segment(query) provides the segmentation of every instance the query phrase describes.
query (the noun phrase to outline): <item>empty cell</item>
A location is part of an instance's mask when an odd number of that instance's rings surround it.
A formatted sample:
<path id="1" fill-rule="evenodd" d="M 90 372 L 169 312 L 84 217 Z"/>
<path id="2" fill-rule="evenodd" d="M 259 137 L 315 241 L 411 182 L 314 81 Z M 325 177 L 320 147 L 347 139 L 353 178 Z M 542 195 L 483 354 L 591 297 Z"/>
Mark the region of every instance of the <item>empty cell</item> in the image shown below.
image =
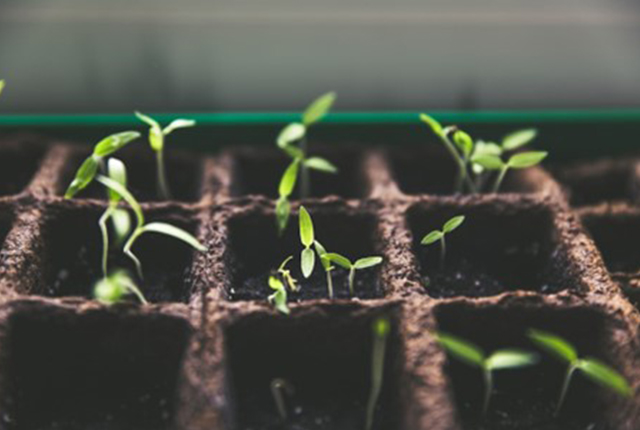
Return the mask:
<path id="1" fill-rule="evenodd" d="M 556 292 L 572 285 L 571 280 L 566 278 L 566 253 L 561 248 L 553 221 L 553 212 L 544 205 L 495 205 L 487 204 L 463 206 L 446 205 L 416 205 L 408 211 L 407 219 L 413 235 L 413 246 L 426 292 L 433 297 L 469 296 L 474 297 L 495 295 L 506 291 L 529 290 L 547 293 Z M 455 230 L 444 236 L 446 253 L 443 261 L 440 241 L 427 245 L 421 245 L 422 238 L 434 230 L 441 230 L 446 221 L 457 215 L 465 215 L 465 221 Z"/>
<path id="2" fill-rule="evenodd" d="M 640 271 L 640 214 L 621 214 L 614 214 L 587 216 L 583 217 L 583 222 L 587 230 L 593 239 L 602 256 L 609 271 L 613 273 L 634 273 Z"/>
<path id="3" fill-rule="evenodd" d="M 158 430 L 171 428 L 176 398 L 176 382 L 180 365 L 189 337 L 189 327 L 185 321 L 169 316 L 116 315 L 105 312 L 96 312 L 80 315 L 67 310 L 51 310 L 40 307 L 26 308 L 10 316 L 5 355 L 5 400 L 9 405 L 2 415 L 18 430 L 43 430 L 48 429 L 83 430 Z"/>
<path id="4" fill-rule="evenodd" d="M 288 294 L 291 301 L 322 298 L 328 298 L 327 278 L 317 255 L 315 268 L 310 278 L 306 279 L 302 276 L 300 269 L 300 253 L 304 247 L 300 241 L 298 215 L 292 215 L 287 229 L 282 236 L 278 235 L 274 213 L 256 210 L 232 218 L 228 222 L 229 248 L 225 255 L 227 271 L 230 277 L 230 289 L 228 293 L 231 300 L 265 300 L 273 292 L 268 285 L 269 275 L 278 268 L 285 258 L 293 256 L 288 266 L 295 278 L 299 281 L 300 292 Z M 322 210 L 309 208 L 314 225 L 316 239 L 330 252 L 337 252 L 353 261 L 363 257 L 379 255 L 380 245 L 375 216 L 367 212 L 353 212 L 337 209 Z M 355 295 L 360 298 L 371 298 L 383 296 L 383 289 L 379 277 L 379 265 L 371 268 L 357 271 L 354 286 Z M 335 268 L 332 273 L 335 297 L 342 298 L 349 298 L 348 271 L 341 268 Z"/>
<path id="5" fill-rule="evenodd" d="M 30 141 L 24 141 L 17 145 L 0 145 L 0 196 L 13 195 L 22 192 L 29 184 L 37 172 L 44 154 L 44 150 L 42 146 Z"/>

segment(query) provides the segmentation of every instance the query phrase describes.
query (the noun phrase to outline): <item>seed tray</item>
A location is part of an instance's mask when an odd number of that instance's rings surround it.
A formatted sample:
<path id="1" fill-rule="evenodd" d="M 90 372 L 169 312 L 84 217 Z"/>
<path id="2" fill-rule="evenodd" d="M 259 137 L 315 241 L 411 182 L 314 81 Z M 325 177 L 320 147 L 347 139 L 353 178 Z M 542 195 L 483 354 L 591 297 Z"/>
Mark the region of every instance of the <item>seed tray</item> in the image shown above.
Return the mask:
<path id="1" fill-rule="evenodd" d="M 99 190 L 90 190 L 75 200 L 60 197 L 88 148 L 37 136 L 17 135 L 0 139 L 1 162 L 19 172 L 0 183 L 0 429 L 181 429 L 206 430 L 315 429 L 361 429 L 369 383 L 371 343 L 370 324 L 377 315 L 387 315 L 392 323 L 382 394 L 375 420 L 377 429 L 477 430 L 637 429 L 640 424 L 640 315 L 635 306 L 640 267 L 629 245 L 640 230 L 640 209 L 635 206 L 635 161 L 604 161 L 599 169 L 565 164 L 547 170 L 538 167 L 512 173 L 501 194 L 452 197 L 442 185 L 451 183 L 453 167 L 439 147 L 314 146 L 318 152 L 342 161 L 340 176 L 314 182 L 313 198 L 294 202 L 291 224 L 296 226 L 298 205 L 303 202 L 315 219 L 317 236 L 330 248 L 355 256 L 376 254 L 384 257 L 384 265 L 363 275 L 356 287 L 356 299 L 345 298 L 346 281 L 336 274 L 337 300 L 326 299 L 319 271 L 303 284 L 303 293 L 292 297 L 290 317 L 277 314 L 267 302 L 266 275 L 287 255 L 301 250 L 293 227 L 278 240 L 272 191 L 286 162 L 273 148 L 233 147 L 215 155 L 169 152 L 168 176 L 175 179 L 175 201 L 157 201 L 143 178 L 153 178 L 153 160 L 147 150 L 126 148 L 120 157 L 139 172 L 130 182 L 148 218 L 167 220 L 194 233 L 209 250 L 200 254 L 179 243 L 152 236 L 141 238 L 139 250 L 147 275 L 142 285 L 151 303 L 148 307 L 125 302 L 108 308 L 90 299 L 90 286 L 100 272 L 98 217 L 107 205 Z M 533 347 L 525 342 L 528 327 L 550 330 L 571 339 L 583 353 L 597 356 L 622 371 L 635 391 L 632 399 L 620 399 L 578 377 L 570 391 L 565 410 L 557 420 L 551 419 L 563 366 L 546 358 L 534 369 L 498 375 L 492 409 L 486 419 L 480 419 L 481 383 L 474 372 L 448 359 L 431 334 L 439 329 L 459 334 L 490 350 L 505 346 Z M 467 215 L 467 223 L 451 238 L 448 269 L 438 270 L 433 250 L 419 246 L 418 239 L 456 213 Z M 294 417 L 289 425 L 280 423 L 268 391 L 270 379 L 284 376 L 296 386 Z M 603 191 L 599 197 L 574 176 L 594 173 L 611 176 L 610 195 Z M 461 283 L 455 274 L 468 275 Z M 620 170 L 628 177 L 618 181 Z"/>

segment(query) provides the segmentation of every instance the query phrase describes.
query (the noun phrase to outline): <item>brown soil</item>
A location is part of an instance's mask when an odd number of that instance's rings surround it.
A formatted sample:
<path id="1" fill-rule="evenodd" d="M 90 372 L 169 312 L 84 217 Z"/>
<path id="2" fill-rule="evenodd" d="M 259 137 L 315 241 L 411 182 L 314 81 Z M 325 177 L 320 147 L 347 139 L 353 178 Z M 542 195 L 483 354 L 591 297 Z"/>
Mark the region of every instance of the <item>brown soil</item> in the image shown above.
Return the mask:
<path id="1" fill-rule="evenodd" d="M 312 198 L 294 201 L 289 229 L 280 237 L 276 232 L 273 193 L 287 161 L 271 149 L 234 148 L 215 157 L 168 152 L 169 174 L 176 200 L 159 202 L 154 188 L 155 168 L 150 152 L 134 148 L 121 156 L 132 168 L 131 189 L 142 201 L 147 220 L 167 221 L 188 229 L 209 247 L 206 253 L 195 252 L 180 242 L 153 235 L 142 238 L 136 250 L 146 271 L 141 286 L 152 305 L 143 307 L 132 301 L 108 308 L 90 299 L 92 285 L 100 276 L 100 240 L 96 221 L 107 206 L 100 189 L 87 190 L 83 198 L 66 201 L 60 197 L 85 153 L 77 147 L 30 137 L 34 144 L 22 145 L 24 136 L 0 141 L 9 166 L 26 166 L 0 199 L 0 430 L 86 429 L 95 430 L 185 429 L 196 430 L 350 430 L 363 428 L 364 410 L 370 388 L 371 322 L 379 315 L 389 316 L 393 327 L 387 344 L 383 386 L 373 428 L 405 430 L 636 430 L 640 424 L 640 392 L 625 401 L 580 376 L 574 380 L 560 418 L 552 415 L 564 366 L 544 355 L 539 367 L 497 374 L 490 412 L 483 418 L 479 413 L 482 382 L 476 370 L 447 357 L 432 335 L 438 328 L 470 339 L 489 352 L 505 346 L 536 349 L 524 335 L 529 328 L 542 328 L 568 337 L 583 354 L 597 357 L 621 370 L 636 390 L 640 383 L 640 315 L 632 303 L 640 298 L 640 268 L 636 236 L 640 237 L 640 216 L 633 186 L 620 190 L 621 184 L 635 183 L 635 168 L 625 171 L 630 182 L 610 180 L 609 190 L 590 200 L 578 196 L 580 181 L 553 171 L 573 196 L 570 200 L 551 176 L 539 167 L 511 174 L 499 195 L 450 196 L 451 165 L 439 149 L 407 148 L 320 147 L 319 152 L 339 165 L 340 175 L 314 177 Z M 356 275 L 356 297 L 349 297 L 345 270 L 333 271 L 336 300 L 327 300 L 326 279 L 319 263 L 310 279 L 303 281 L 299 268 L 298 206 L 302 203 L 312 213 L 317 238 L 328 248 L 352 259 L 379 254 L 385 263 Z M 280 315 L 267 302 L 267 276 L 290 254 L 292 274 L 301 281 L 301 292 L 290 294 L 291 316 Z M 421 246 L 421 237 L 457 213 L 468 220 L 447 238 L 447 259 L 441 269 L 439 245 Z M 297 392 L 286 401 L 291 419 L 281 422 L 268 387 L 276 376 L 290 380 Z M 116 251 L 109 264 L 133 268 Z M 618 200 L 623 203 L 587 206 L 594 202 Z"/>

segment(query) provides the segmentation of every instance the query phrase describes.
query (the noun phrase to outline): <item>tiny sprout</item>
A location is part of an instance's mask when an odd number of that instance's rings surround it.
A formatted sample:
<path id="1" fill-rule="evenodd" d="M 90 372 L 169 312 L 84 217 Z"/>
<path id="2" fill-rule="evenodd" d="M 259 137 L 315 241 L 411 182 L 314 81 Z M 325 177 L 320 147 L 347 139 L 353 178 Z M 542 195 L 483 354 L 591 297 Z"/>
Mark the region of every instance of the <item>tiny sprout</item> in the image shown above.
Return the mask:
<path id="1" fill-rule="evenodd" d="M 104 304 L 110 305 L 115 304 L 123 300 L 126 295 L 131 294 L 135 295 L 142 304 L 148 304 L 142 293 L 128 274 L 123 270 L 118 270 L 108 276 L 106 276 L 97 282 L 94 291 L 94 297 L 99 301 Z"/>
<path id="2" fill-rule="evenodd" d="M 152 149 L 156 153 L 157 173 L 157 184 L 159 196 L 165 199 L 169 199 L 171 195 L 167 180 L 164 159 L 164 138 L 177 129 L 182 128 L 192 127 L 196 124 L 194 120 L 182 119 L 176 119 L 163 129 L 159 123 L 152 118 L 139 112 L 135 112 L 135 115 L 142 121 L 150 126 L 149 135 L 149 143 Z"/>
<path id="3" fill-rule="evenodd" d="M 332 299 L 334 298 L 334 293 L 332 277 L 332 271 L 334 270 L 334 266 L 332 265 L 325 248 L 320 242 L 314 240 L 314 245 L 316 252 L 320 258 L 321 264 L 326 273 L 328 294 L 329 298 Z"/>
<path id="4" fill-rule="evenodd" d="M 485 169 L 499 171 L 491 191 L 494 193 L 498 192 L 506 174 L 509 169 L 522 169 L 530 167 L 540 163 L 549 154 L 544 151 L 531 151 L 513 154 L 506 163 L 505 163 L 499 155 L 486 154 L 474 156 L 472 161 Z"/>
<path id="5" fill-rule="evenodd" d="M 269 276 L 269 287 L 275 292 L 268 297 L 269 303 L 272 303 L 277 310 L 283 314 L 288 315 L 290 311 L 287 305 L 287 292 L 285 286 L 281 280 L 275 276 Z"/>
<path id="6" fill-rule="evenodd" d="M 298 172 L 300 163 L 300 159 L 296 158 L 291 163 L 284 173 L 279 186 L 279 197 L 276 206 L 276 219 L 279 233 L 282 234 L 286 228 L 290 216 L 291 206 L 289 198 L 293 191 L 297 180 Z"/>
<path id="7" fill-rule="evenodd" d="M 100 175 L 95 179 L 110 190 L 120 195 L 122 199 L 126 201 L 133 211 L 137 221 L 135 229 L 123 247 L 123 252 L 134 262 L 139 277 L 143 279 L 142 266 L 140 261 L 132 251 L 132 248 L 138 238 L 145 233 L 155 233 L 170 236 L 180 240 L 186 243 L 199 251 L 206 251 L 206 249 L 195 237 L 183 230 L 167 223 L 159 222 L 145 223 L 145 218 L 139 203 L 127 189 L 126 187 L 110 178 Z"/>
<path id="8" fill-rule="evenodd" d="M 271 382 L 270 387 L 271 391 L 278 413 L 283 421 L 287 420 L 288 416 L 286 404 L 285 399 L 285 394 L 290 397 L 295 394 L 295 390 L 292 384 L 286 380 L 282 378 L 274 378 Z"/>
<path id="9" fill-rule="evenodd" d="M 390 331 L 390 323 L 387 317 L 379 317 L 372 324 L 373 343 L 372 354 L 371 377 L 371 387 L 367 404 L 365 430 L 371 430 L 373 424 L 375 409 L 381 390 L 383 382 L 386 347 L 387 338 Z"/>
<path id="10" fill-rule="evenodd" d="M 287 264 L 293 259 L 293 256 L 289 256 L 283 261 L 277 270 L 277 272 L 284 282 L 289 288 L 293 292 L 298 291 L 299 287 L 297 284 L 297 280 L 291 275 L 291 271 L 286 268 Z"/>
<path id="11" fill-rule="evenodd" d="M 477 346 L 461 338 L 440 332 L 437 335 L 437 339 L 442 346 L 454 357 L 468 365 L 478 367 L 482 370 L 485 382 L 485 392 L 483 406 L 483 415 L 487 413 L 489 407 L 491 394 L 493 390 L 493 377 L 492 372 L 497 370 L 506 369 L 519 368 L 536 364 L 538 361 L 538 355 L 534 353 L 513 349 L 505 349 L 496 351 L 488 356 Z"/>
<path id="12" fill-rule="evenodd" d="M 555 415 L 557 416 L 563 405 L 569 386 L 572 376 L 576 370 L 580 370 L 589 378 L 593 381 L 626 397 L 631 396 L 631 389 L 625 378 L 615 370 L 596 359 L 592 358 L 580 358 L 575 347 L 564 339 L 554 334 L 532 329 L 529 332 L 529 337 L 533 341 L 540 347 L 562 361 L 566 362 L 568 366 L 565 375 L 558 402 L 555 411 Z"/>
<path id="13" fill-rule="evenodd" d="M 312 220 L 307 210 L 301 205 L 299 213 L 299 226 L 301 243 L 303 244 L 304 248 L 301 253 L 301 270 L 305 278 L 309 278 L 313 271 L 315 264 L 315 254 L 311 248 L 314 243 L 314 228 Z"/>
<path id="14" fill-rule="evenodd" d="M 355 296 L 354 289 L 354 283 L 356 270 L 363 270 L 381 264 L 383 260 L 382 257 L 376 256 L 362 258 L 357 260 L 353 263 L 345 257 L 336 253 L 327 253 L 326 258 L 343 268 L 349 270 L 349 274 L 348 281 L 350 294 Z"/>
<path id="15" fill-rule="evenodd" d="M 434 243 L 440 240 L 441 258 L 440 264 L 443 269 L 445 264 L 446 250 L 446 245 L 445 236 L 450 233 L 454 230 L 458 228 L 465 220 L 465 216 L 460 215 L 451 218 L 446 222 L 441 230 L 434 230 L 424 236 L 421 242 L 422 245 L 429 245 Z"/>
<path id="16" fill-rule="evenodd" d="M 5 86 L 5 82 L 4 80 L 0 80 L 0 95 L 1 95 Z"/>

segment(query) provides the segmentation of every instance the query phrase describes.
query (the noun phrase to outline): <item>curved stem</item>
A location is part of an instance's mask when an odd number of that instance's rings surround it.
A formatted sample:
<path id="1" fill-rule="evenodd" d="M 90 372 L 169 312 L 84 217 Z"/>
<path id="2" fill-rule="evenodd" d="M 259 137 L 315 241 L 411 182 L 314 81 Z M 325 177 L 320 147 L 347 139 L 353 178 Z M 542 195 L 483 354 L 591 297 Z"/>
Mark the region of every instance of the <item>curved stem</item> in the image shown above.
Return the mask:
<path id="1" fill-rule="evenodd" d="M 127 283 L 126 286 L 130 291 L 130 292 L 134 294 L 143 305 L 147 305 L 148 303 L 144 296 L 140 290 L 135 284 L 131 283 Z"/>
<path id="2" fill-rule="evenodd" d="M 332 299 L 334 298 L 333 284 L 332 279 L 331 272 L 332 271 L 328 270 L 326 272 L 327 279 L 327 283 L 329 298 Z"/>
<path id="3" fill-rule="evenodd" d="M 386 336 L 380 336 L 374 335 L 371 372 L 371 389 L 367 404 L 367 412 L 365 426 L 365 430 L 371 430 L 373 423 L 377 401 L 380 394 L 383 382 L 384 372 L 384 367 L 386 348 Z"/>
<path id="4" fill-rule="evenodd" d="M 109 242 L 109 238 L 107 226 L 107 222 L 111 216 L 114 208 L 110 205 L 100 218 L 98 223 L 101 231 L 102 241 L 102 267 L 103 277 L 107 277 L 108 271 L 108 260 Z"/>
<path id="5" fill-rule="evenodd" d="M 294 390 L 292 385 L 285 380 L 280 378 L 276 378 L 270 383 L 271 392 L 279 414 L 282 419 L 286 420 L 288 417 L 285 399 L 285 393 L 289 395 L 293 395 Z"/>
<path id="6" fill-rule="evenodd" d="M 300 195 L 301 199 L 309 198 L 311 193 L 310 173 L 308 168 L 303 161 L 307 159 L 308 145 L 306 137 L 301 140 L 301 149 L 303 154 L 303 158 L 302 162 L 300 166 L 300 178 L 301 182 L 300 189 Z"/>
<path id="7" fill-rule="evenodd" d="M 166 175 L 166 171 L 165 167 L 163 150 L 158 150 L 160 151 L 156 151 L 157 175 L 158 195 L 163 199 L 167 200 L 171 198 L 171 195 Z"/>
<path id="8" fill-rule="evenodd" d="M 458 174 L 456 180 L 454 192 L 463 193 L 463 184 L 467 183 L 469 190 L 473 193 L 477 192 L 474 184 L 471 180 L 467 172 L 467 168 L 466 164 L 463 160 L 453 144 L 446 134 L 442 134 L 440 137 L 445 146 L 452 156 L 457 165 L 458 169 Z"/>
<path id="9" fill-rule="evenodd" d="M 492 193 L 498 193 L 500 187 L 503 181 L 508 169 L 508 165 L 504 165 L 500 171 L 498 177 L 497 177 L 492 189 Z"/>
<path id="10" fill-rule="evenodd" d="M 349 283 L 349 288 L 351 296 L 355 296 L 354 289 L 355 271 L 355 267 L 351 267 L 350 270 L 348 279 Z"/>
<path id="11" fill-rule="evenodd" d="M 565 400 L 569 385 L 572 376 L 577 367 L 573 363 L 568 369 L 564 379 L 562 387 L 557 405 L 553 416 L 557 416 L 563 405 Z"/>
<path id="12" fill-rule="evenodd" d="M 440 239 L 440 244 L 441 244 L 440 248 L 441 252 L 440 265 L 441 270 L 445 268 L 446 247 L 445 236 L 444 232 L 442 236 Z"/>
<path id="13" fill-rule="evenodd" d="M 484 375 L 485 385 L 485 390 L 483 406 L 483 415 L 486 415 L 489 408 L 490 402 L 491 394 L 493 390 L 493 381 L 492 374 L 490 370 L 485 368 L 483 371 Z"/>
<path id="14" fill-rule="evenodd" d="M 141 228 L 136 228 L 136 229 L 124 246 L 123 251 L 133 262 L 135 264 L 137 273 L 140 279 L 143 279 L 142 266 L 140 261 L 131 250 L 132 246 L 139 235 L 142 234 Z"/>

